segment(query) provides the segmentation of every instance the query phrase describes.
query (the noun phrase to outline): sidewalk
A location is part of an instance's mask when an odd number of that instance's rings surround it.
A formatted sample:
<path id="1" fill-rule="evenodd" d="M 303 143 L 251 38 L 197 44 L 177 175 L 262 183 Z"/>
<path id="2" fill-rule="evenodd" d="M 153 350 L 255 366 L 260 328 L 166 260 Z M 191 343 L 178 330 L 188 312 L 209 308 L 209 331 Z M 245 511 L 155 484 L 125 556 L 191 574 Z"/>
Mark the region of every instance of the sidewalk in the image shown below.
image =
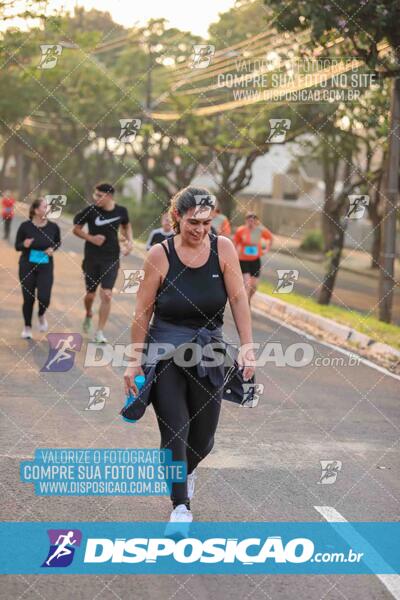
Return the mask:
<path id="1" fill-rule="evenodd" d="M 379 279 L 379 269 L 371 269 L 371 255 L 366 252 L 349 248 L 344 248 L 342 252 L 342 257 L 339 269 L 372 278 Z M 306 252 L 300 249 L 301 240 L 279 235 L 274 235 L 274 240 L 272 248 L 273 251 L 318 263 L 323 263 L 325 259 L 324 255 L 318 252 L 314 253 L 310 252 Z M 400 282 L 400 261 L 396 258 L 395 265 L 395 279 Z"/>

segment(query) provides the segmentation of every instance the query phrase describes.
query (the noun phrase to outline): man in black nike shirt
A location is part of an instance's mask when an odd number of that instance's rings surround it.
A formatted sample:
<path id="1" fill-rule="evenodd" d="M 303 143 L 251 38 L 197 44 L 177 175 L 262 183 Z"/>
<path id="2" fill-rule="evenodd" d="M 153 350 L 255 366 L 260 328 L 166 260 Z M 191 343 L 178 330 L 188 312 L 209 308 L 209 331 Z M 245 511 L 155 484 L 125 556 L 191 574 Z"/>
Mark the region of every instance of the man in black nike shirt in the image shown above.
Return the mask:
<path id="1" fill-rule="evenodd" d="M 108 183 L 101 183 L 95 186 L 93 197 L 94 203 L 86 207 L 74 217 L 74 224 L 73 233 L 79 237 L 85 240 L 84 255 L 82 266 L 85 278 L 86 292 L 84 300 L 86 315 L 83 325 L 83 332 L 89 333 L 92 321 L 92 308 L 98 286 L 100 283 L 100 303 L 98 328 L 93 340 L 98 343 L 106 343 L 107 341 L 103 333 L 110 311 L 112 292 L 118 273 L 119 268 L 120 246 L 118 238 L 119 228 L 126 241 L 121 253 L 125 255 L 131 251 L 133 245 L 132 232 L 127 209 L 116 204 L 114 200 L 114 187 Z M 86 223 L 88 231 L 84 231 L 83 227 Z"/>

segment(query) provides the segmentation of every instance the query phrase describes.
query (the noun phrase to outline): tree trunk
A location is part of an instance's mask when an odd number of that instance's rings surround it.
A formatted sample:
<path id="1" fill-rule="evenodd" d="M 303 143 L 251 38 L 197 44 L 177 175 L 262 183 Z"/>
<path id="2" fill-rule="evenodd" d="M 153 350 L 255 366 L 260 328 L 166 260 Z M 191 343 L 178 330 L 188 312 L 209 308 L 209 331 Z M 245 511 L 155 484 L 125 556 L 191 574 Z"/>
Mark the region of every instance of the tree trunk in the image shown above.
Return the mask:
<path id="1" fill-rule="evenodd" d="M 17 179 L 18 199 L 23 202 L 32 200 L 32 198 L 29 198 L 30 190 L 30 179 L 29 177 L 32 165 L 30 157 L 26 156 L 20 148 L 16 156 L 17 166 Z"/>
<path id="2" fill-rule="evenodd" d="M 9 144 L 7 142 L 4 144 L 3 151 L 3 161 L 0 174 L 0 190 L 5 190 L 3 189 L 7 186 L 5 184 L 6 178 L 5 173 L 6 175 L 6 170 L 7 166 L 10 156 L 9 148 Z"/>
<path id="3" fill-rule="evenodd" d="M 220 207 L 221 213 L 225 214 L 229 219 L 233 210 L 233 200 L 232 196 L 229 192 L 229 189 L 226 189 L 225 185 L 219 187 L 217 194 L 217 199 L 219 207 Z"/>
<path id="4" fill-rule="evenodd" d="M 382 197 L 381 190 L 385 168 L 385 160 L 383 157 L 382 164 L 382 168 L 378 179 L 376 183 L 376 190 L 373 198 L 370 196 L 370 202 L 368 206 L 368 216 L 371 222 L 373 229 L 373 239 L 371 251 L 371 268 L 376 269 L 380 268 L 380 251 L 382 239 L 382 230 L 381 226 L 383 209 L 382 202 L 383 198 Z"/>
<path id="5" fill-rule="evenodd" d="M 373 239 L 371 251 L 371 268 L 378 269 L 380 265 L 380 258 L 381 236 L 381 218 L 374 209 L 369 212 L 370 218 L 373 228 Z"/>
<path id="6" fill-rule="evenodd" d="M 322 217 L 323 223 L 323 230 L 327 232 L 326 244 L 329 239 L 329 246 L 326 253 L 329 262 L 325 276 L 320 289 L 318 301 L 319 304 L 327 305 L 330 303 L 334 288 L 337 274 L 339 269 L 344 240 L 345 229 L 343 220 L 337 215 L 323 213 Z"/>

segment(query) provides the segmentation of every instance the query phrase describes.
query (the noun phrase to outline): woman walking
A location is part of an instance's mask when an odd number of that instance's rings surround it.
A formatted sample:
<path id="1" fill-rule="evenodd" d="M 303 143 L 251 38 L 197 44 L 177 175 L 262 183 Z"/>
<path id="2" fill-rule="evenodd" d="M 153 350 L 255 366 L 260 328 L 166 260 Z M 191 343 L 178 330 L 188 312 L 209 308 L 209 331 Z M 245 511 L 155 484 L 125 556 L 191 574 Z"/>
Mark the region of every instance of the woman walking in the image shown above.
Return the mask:
<path id="1" fill-rule="evenodd" d="M 192 521 L 190 501 L 193 496 L 197 465 L 207 456 L 213 447 L 221 406 L 223 376 L 218 369 L 197 364 L 186 367 L 177 359 L 182 342 L 195 342 L 203 347 L 211 341 L 223 342 L 222 331 L 224 310 L 228 298 L 239 335 L 241 345 L 252 344 L 251 318 L 237 254 L 231 241 L 225 237 L 218 237 L 210 233 L 215 201 L 208 190 L 188 187 L 175 194 L 171 201 L 170 214 L 176 235 L 150 248 L 144 267 L 144 278 L 137 295 L 136 310 L 132 326 L 132 343 L 137 347 L 147 342 L 169 342 L 177 350 L 173 355 L 158 361 L 151 387 L 151 400 L 156 414 L 161 435 L 161 448 L 171 448 L 173 461 L 184 461 L 187 466 L 187 481 L 172 484 L 171 498 L 173 506 L 170 521 Z M 143 373 L 141 365 L 146 361 L 142 358 L 136 366 L 128 367 L 124 376 L 126 393 L 138 394 L 133 377 Z M 238 362 L 243 369 L 243 379 L 248 381 L 254 374 L 254 367 L 249 365 L 255 358 L 250 349 L 245 356 L 239 351 Z"/>
<path id="2" fill-rule="evenodd" d="M 50 302 L 53 279 L 53 253 L 61 245 L 60 230 L 57 224 L 47 219 L 47 203 L 45 199 L 40 198 L 33 201 L 29 211 L 29 220 L 24 221 L 20 226 L 17 232 L 15 244 L 15 249 L 21 252 L 19 263 L 19 276 L 23 298 L 23 310 L 24 326 L 21 337 L 25 339 L 32 339 L 32 316 L 35 299 L 35 292 L 37 293 L 38 307 L 39 331 L 44 332 L 48 330 L 48 325 L 45 314 Z"/>

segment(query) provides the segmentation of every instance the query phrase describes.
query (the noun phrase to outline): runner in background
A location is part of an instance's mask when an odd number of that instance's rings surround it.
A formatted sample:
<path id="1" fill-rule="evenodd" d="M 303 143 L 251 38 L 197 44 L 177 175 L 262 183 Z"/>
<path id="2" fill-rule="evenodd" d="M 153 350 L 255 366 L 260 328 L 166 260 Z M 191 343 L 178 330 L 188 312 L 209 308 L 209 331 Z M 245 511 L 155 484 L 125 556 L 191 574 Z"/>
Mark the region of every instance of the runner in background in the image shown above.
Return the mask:
<path id="1" fill-rule="evenodd" d="M 245 225 L 238 227 L 233 237 L 234 243 L 238 252 L 240 264 L 246 289 L 247 291 L 249 304 L 257 288 L 261 267 L 261 256 L 269 250 L 271 246 L 273 238 L 272 233 L 259 220 L 255 213 L 251 212 L 246 214 L 246 220 Z"/>
<path id="2" fill-rule="evenodd" d="M 164 213 L 161 218 L 161 227 L 152 230 L 147 241 L 146 246 L 146 250 L 149 250 L 155 243 L 160 243 L 166 239 L 174 234 L 171 221 L 168 213 Z"/>
<path id="3" fill-rule="evenodd" d="M 83 333 L 89 333 L 91 329 L 93 316 L 92 309 L 98 285 L 100 284 L 100 303 L 98 327 L 93 340 L 97 343 L 107 343 L 103 331 L 109 316 L 113 289 L 118 274 L 120 253 L 126 255 L 132 250 L 133 244 L 132 232 L 127 209 L 117 204 L 114 199 L 114 187 L 108 183 L 101 183 L 95 186 L 93 194 L 93 204 L 87 206 L 74 217 L 73 233 L 79 237 L 85 240 L 84 257 L 82 268 L 85 277 L 86 293 L 84 300 L 86 314 L 83 324 Z M 127 241 L 120 247 L 118 236 L 119 228 Z M 86 223 L 88 231 L 82 229 Z"/>
<path id="4" fill-rule="evenodd" d="M 2 214 L 4 229 L 4 239 L 7 240 L 9 239 L 12 221 L 14 214 L 15 204 L 15 200 L 10 191 L 6 190 L 3 197 L 1 202 L 2 208 Z"/>
<path id="5" fill-rule="evenodd" d="M 50 302 L 53 279 L 53 253 L 61 245 L 60 230 L 57 224 L 47 219 L 48 206 L 45 199 L 40 198 L 33 201 L 29 210 L 29 220 L 22 222 L 18 229 L 14 248 L 21 253 L 19 261 L 19 276 L 23 298 L 23 306 L 24 328 L 21 335 L 22 339 L 32 339 L 32 317 L 35 297 L 37 293 L 38 306 L 39 331 L 44 332 L 48 330 L 48 325 L 45 314 Z"/>
<path id="6" fill-rule="evenodd" d="M 231 226 L 229 220 L 227 216 L 221 213 L 220 208 L 217 206 L 215 210 L 215 214 L 211 224 L 213 229 L 217 235 L 222 235 L 229 238 L 231 237 Z"/>

